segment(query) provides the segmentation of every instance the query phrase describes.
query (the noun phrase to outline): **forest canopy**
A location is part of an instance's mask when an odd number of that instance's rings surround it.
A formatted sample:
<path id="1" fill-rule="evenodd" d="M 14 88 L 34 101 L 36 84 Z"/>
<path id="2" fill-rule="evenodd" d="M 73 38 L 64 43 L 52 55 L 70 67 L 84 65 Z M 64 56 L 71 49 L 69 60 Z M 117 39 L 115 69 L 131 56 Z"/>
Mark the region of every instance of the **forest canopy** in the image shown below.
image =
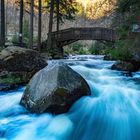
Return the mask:
<path id="1" fill-rule="evenodd" d="M 116 2 L 117 0 L 85 0 L 64 0 L 60 1 L 60 16 L 63 15 L 64 16 L 62 17 L 66 19 L 73 18 L 74 15 L 80 15 L 85 16 L 90 19 L 95 19 L 108 15 L 112 12 L 113 12 L 116 6 Z M 42 0 L 42 10 L 45 12 L 49 12 L 50 2 L 50 0 Z M 30 0 L 24 0 L 24 7 L 27 12 L 29 11 Z M 37 11 L 38 4 L 38 0 L 35 0 L 34 3 L 35 10 Z M 16 3 L 18 7 L 19 5 L 19 0 L 16 0 Z M 56 8 L 54 12 L 56 13 Z M 56 5 L 56 0 L 55 3 Z"/>

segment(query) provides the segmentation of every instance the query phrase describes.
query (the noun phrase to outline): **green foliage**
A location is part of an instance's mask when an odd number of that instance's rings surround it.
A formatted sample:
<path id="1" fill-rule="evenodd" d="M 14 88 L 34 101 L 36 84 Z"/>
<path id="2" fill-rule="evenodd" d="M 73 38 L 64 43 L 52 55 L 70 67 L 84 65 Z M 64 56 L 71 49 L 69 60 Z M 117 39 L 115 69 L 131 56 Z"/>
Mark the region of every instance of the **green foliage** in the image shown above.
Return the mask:
<path id="1" fill-rule="evenodd" d="M 24 20 L 23 29 L 23 41 L 26 45 L 27 47 L 29 44 L 29 37 L 30 33 L 29 32 L 29 21 L 28 20 Z M 33 42 L 36 43 L 37 41 L 37 36 L 35 37 L 33 37 Z"/>
<path id="2" fill-rule="evenodd" d="M 134 13 L 138 11 L 140 6 L 140 1 L 138 0 L 118 0 L 118 5 L 117 3 L 118 7 L 118 11 L 122 13 L 129 12 L 133 12 Z"/>
<path id="3" fill-rule="evenodd" d="M 132 57 L 128 47 L 124 47 L 127 45 L 125 45 L 125 41 L 123 40 L 118 40 L 115 44 L 109 43 L 94 42 L 96 43 L 94 44 L 93 44 L 89 50 L 90 53 L 96 55 L 102 54 L 103 55 L 110 55 L 111 57 L 111 58 L 119 60 L 130 60 Z M 122 31 L 121 37 L 123 37 L 128 34 L 122 29 L 119 30 Z"/>
<path id="4" fill-rule="evenodd" d="M 74 43 L 70 45 L 69 46 L 67 50 L 65 50 L 65 53 L 68 54 L 88 54 L 101 55 L 105 55 L 109 54 L 113 59 L 122 60 L 131 60 L 132 57 L 128 47 L 124 47 L 126 46 L 125 43 L 127 43 L 123 40 L 118 40 L 115 44 L 107 42 L 101 43 L 103 42 L 96 41 L 93 45 L 92 43 L 91 47 L 87 47 L 84 45 L 78 42 Z"/>
<path id="5" fill-rule="evenodd" d="M 76 3 L 76 2 L 68 0 L 60 0 L 59 3 L 60 1 L 59 8 L 60 6 L 59 11 L 59 19 L 61 23 L 63 23 L 65 19 L 66 20 L 74 20 L 76 12 L 77 12 Z M 56 20 L 57 14 L 57 1 L 54 1 L 54 17 Z M 50 6 L 51 0 L 46 1 L 47 3 L 47 9 L 46 7 L 48 13 L 48 10 L 50 13 Z"/>
<path id="6" fill-rule="evenodd" d="M 119 37 L 119 39 L 124 39 L 128 37 L 130 31 L 130 27 L 126 25 L 122 25 L 124 26 L 119 27 L 117 30 Z"/>
<path id="7" fill-rule="evenodd" d="M 75 43 L 69 46 L 71 47 L 73 51 L 77 52 L 84 46 L 80 43 Z"/>
<path id="8" fill-rule="evenodd" d="M 27 45 L 28 45 L 29 39 L 29 21 L 28 20 L 24 20 L 23 27 L 23 42 Z M 12 38 L 12 43 L 16 44 L 19 43 L 18 37 L 19 36 L 15 34 Z"/>
<path id="9" fill-rule="evenodd" d="M 9 76 L 5 78 L 0 78 L 0 83 L 11 84 L 15 83 L 13 84 L 17 83 L 20 83 L 21 81 L 20 77 Z"/>
<path id="10" fill-rule="evenodd" d="M 23 42 L 26 44 L 28 44 L 29 40 L 29 21 L 28 20 L 24 20 L 23 29 Z"/>
<path id="11" fill-rule="evenodd" d="M 131 28 L 133 23 L 134 24 L 140 24 L 140 15 L 139 17 L 140 13 L 140 1 L 138 0 L 117 0 L 116 11 L 116 15 L 113 19 L 113 26 L 118 28 L 119 27 L 120 29 L 120 26 L 126 30 L 126 28 L 132 29 Z"/>
<path id="12" fill-rule="evenodd" d="M 139 9 L 140 5 L 140 1 L 138 0 L 118 0 L 117 7 L 117 12 L 121 14 L 125 17 L 123 22 L 124 23 L 122 24 L 127 23 L 128 26 L 129 24 L 129 26 L 134 23 L 140 23 L 139 18 L 138 18 L 140 14 L 140 7 Z"/>
<path id="13" fill-rule="evenodd" d="M 104 42 L 104 43 L 97 41 L 93 44 L 92 44 L 89 50 L 90 53 L 96 55 L 104 55 L 108 53 L 112 48 L 113 44 L 108 42 Z"/>
<path id="14" fill-rule="evenodd" d="M 33 43 L 37 43 L 38 41 L 38 36 L 34 36 L 36 37 L 33 37 Z"/>
<path id="15" fill-rule="evenodd" d="M 107 42 L 102 43 L 98 41 L 94 42 L 96 43 L 90 44 L 92 45 L 86 44 L 87 45 L 80 43 L 82 42 L 77 42 L 69 45 L 69 46 L 65 48 L 65 53 L 68 54 L 95 54 L 93 55 L 105 54 L 109 53 L 111 49 L 113 44 L 111 43 L 105 43 Z"/>
<path id="16" fill-rule="evenodd" d="M 114 59 L 127 61 L 132 59 L 132 56 L 130 52 L 128 47 L 125 46 L 125 41 L 124 40 L 120 40 L 115 43 L 115 48 L 113 49 L 108 50 L 108 55 L 109 53 L 112 57 Z"/>
<path id="17" fill-rule="evenodd" d="M 87 54 L 87 52 L 82 46 L 79 50 L 79 54 L 83 55 L 81 54 Z"/>
<path id="18" fill-rule="evenodd" d="M 89 50 L 90 53 L 96 55 L 101 54 L 101 50 L 103 49 L 103 44 L 97 41 L 93 44 L 92 44 Z"/>
<path id="19" fill-rule="evenodd" d="M 64 49 L 65 53 L 66 54 L 88 54 L 89 53 L 87 49 L 86 50 L 86 46 L 79 42 L 75 42 L 75 43 L 68 45 L 68 47 L 64 48 L 65 50 Z"/>
<path id="20" fill-rule="evenodd" d="M 96 47 L 93 45 L 92 45 L 89 50 L 90 53 L 96 55 L 100 54 L 100 50 Z"/>
<path id="21" fill-rule="evenodd" d="M 29 21 L 28 20 L 24 20 L 23 27 L 23 44 L 24 42 L 27 47 L 29 43 Z M 12 40 L 12 43 L 16 44 L 20 42 L 19 41 L 18 35 L 15 34 L 12 38 L 11 42 Z M 37 36 L 33 38 L 33 42 L 36 43 L 37 41 Z"/>
<path id="22" fill-rule="evenodd" d="M 4 46 L 0 46 L 0 53 L 5 47 Z"/>
<path id="23" fill-rule="evenodd" d="M 12 43 L 15 43 L 13 44 L 18 43 L 18 37 L 15 33 L 15 35 L 13 35 L 12 39 Z"/>

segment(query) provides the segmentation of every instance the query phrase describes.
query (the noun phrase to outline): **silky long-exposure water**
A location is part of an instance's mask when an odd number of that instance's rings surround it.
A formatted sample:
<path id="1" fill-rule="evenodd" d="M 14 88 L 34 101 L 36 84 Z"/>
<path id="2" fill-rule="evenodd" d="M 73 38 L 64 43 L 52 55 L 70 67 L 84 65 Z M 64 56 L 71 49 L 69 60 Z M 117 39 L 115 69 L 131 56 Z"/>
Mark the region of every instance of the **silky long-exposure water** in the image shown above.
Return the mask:
<path id="1" fill-rule="evenodd" d="M 104 61 L 101 56 L 77 56 L 72 58 L 69 60 L 65 60 L 72 68 L 83 76 L 89 84 L 92 91 L 92 96 L 83 97 L 76 102 L 67 113 L 55 116 L 51 114 L 46 113 L 41 115 L 31 114 L 18 104 L 24 91 L 26 87 L 23 87 L 15 91 L 7 92 L 0 92 L 0 140 L 140 140 L 140 72 L 134 73 L 132 77 L 128 77 L 126 73 L 115 71 L 110 70 L 110 66 L 114 63 L 110 61 Z"/>

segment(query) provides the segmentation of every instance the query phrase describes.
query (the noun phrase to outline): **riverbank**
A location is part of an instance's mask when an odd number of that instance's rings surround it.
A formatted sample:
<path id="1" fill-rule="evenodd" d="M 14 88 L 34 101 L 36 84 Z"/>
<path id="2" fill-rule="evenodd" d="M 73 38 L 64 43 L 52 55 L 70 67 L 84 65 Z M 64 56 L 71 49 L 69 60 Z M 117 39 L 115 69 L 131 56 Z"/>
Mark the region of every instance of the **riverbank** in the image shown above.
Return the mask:
<path id="1" fill-rule="evenodd" d="M 48 57 L 45 53 L 41 53 L 41 54 L 36 51 L 31 50 L 18 47 L 9 47 L 0 52 L 0 90 L 9 90 L 17 88 L 22 85 L 26 85 L 30 80 L 35 73 L 40 70 L 44 67 L 47 66 L 47 62 Z M 131 45 L 135 46 L 132 52 L 129 46 L 128 47 L 123 44 L 123 46 L 118 45 L 120 46 L 113 47 L 115 48 L 106 45 L 102 46 L 101 43 L 95 43 L 95 48 L 99 47 L 101 50 L 96 54 L 100 54 L 100 52 L 107 54 L 106 56 L 105 54 L 104 60 L 112 61 L 116 61 L 111 68 L 111 69 L 116 70 L 128 72 L 131 77 L 133 71 L 134 72 L 135 72 L 139 70 L 140 66 L 140 60 L 139 55 L 140 57 L 140 51 L 138 46 L 139 40 L 138 41 L 139 37 L 137 34 L 133 39 L 135 38 L 135 43 L 131 43 Z M 72 47 L 77 48 L 77 53 L 80 51 L 83 46 L 79 45 L 79 46 Z M 92 54 L 93 52 L 97 52 L 94 48 Z M 120 50 L 120 47 L 124 47 L 122 48 Z M 110 44 L 111 46 L 114 44 Z M 93 46 L 91 46 L 90 50 Z M 128 52 L 129 49 L 129 54 Z M 131 56 L 130 54 L 131 51 Z M 128 53 L 128 58 L 127 56 Z"/>
<path id="2" fill-rule="evenodd" d="M 24 92 L 25 88 L 20 88 L 19 90 L 8 92 L 0 92 L 0 139 L 17 140 L 28 140 L 32 139 L 37 140 L 45 140 L 43 139 L 52 140 L 50 139 L 59 140 L 88 140 L 107 140 L 124 140 L 125 137 L 128 140 L 133 140 L 131 139 L 139 140 L 140 134 L 139 132 L 140 128 L 139 121 L 140 123 L 140 111 L 139 107 L 140 97 L 139 98 L 140 92 L 140 72 L 133 73 L 133 77 L 126 76 L 123 72 L 110 69 L 114 62 L 115 61 L 104 61 L 101 56 L 96 57 L 86 56 L 82 57 L 82 56 L 75 57 L 65 61 L 71 68 L 83 76 L 86 80 L 90 86 L 91 92 L 92 92 L 91 96 L 85 97 L 82 98 L 75 103 L 67 113 L 60 115 L 55 115 L 47 113 L 40 115 L 31 114 L 26 110 L 19 105 L 19 102 Z"/>
<path id="3" fill-rule="evenodd" d="M 11 46 L 4 49 L 0 52 L 0 90 L 8 90 L 16 88 L 21 85 L 23 85 L 27 84 L 35 73 L 40 70 L 46 66 L 47 66 L 47 62 L 43 59 L 37 51 L 32 50 L 19 47 Z"/>

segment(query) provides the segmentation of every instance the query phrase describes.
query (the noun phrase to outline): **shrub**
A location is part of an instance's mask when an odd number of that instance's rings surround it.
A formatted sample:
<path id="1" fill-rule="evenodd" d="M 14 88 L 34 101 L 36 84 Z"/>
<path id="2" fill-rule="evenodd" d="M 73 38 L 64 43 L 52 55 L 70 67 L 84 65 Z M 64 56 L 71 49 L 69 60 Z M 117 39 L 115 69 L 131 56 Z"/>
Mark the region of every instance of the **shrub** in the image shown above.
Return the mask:
<path id="1" fill-rule="evenodd" d="M 120 40 L 116 42 L 115 45 L 116 46 L 115 49 L 110 50 L 110 52 L 109 52 L 114 59 L 124 60 L 125 61 L 133 59 L 132 58 L 131 54 L 128 47 L 125 46 L 125 41 L 124 40 Z"/>
<path id="2" fill-rule="evenodd" d="M 88 52 L 88 50 L 86 50 L 86 46 L 79 42 L 75 42 L 75 43 L 68 45 L 65 49 L 65 54 L 87 54 Z"/>
<path id="3" fill-rule="evenodd" d="M 99 55 L 100 53 L 100 55 L 109 53 L 112 48 L 113 44 L 108 42 L 104 42 L 104 43 L 97 41 L 96 40 L 95 44 L 92 44 L 89 50 L 90 53 L 92 54 Z"/>
<path id="4" fill-rule="evenodd" d="M 27 44 L 29 43 L 29 21 L 28 20 L 24 20 L 23 29 L 23 42 Z"/>
<path id="5" fill-rule="evenodd" d="M 122 25 L 124 26 L 119 27 L 117 30 L 119 37 L 119 39 L 126 39 L 128 36 L 130 31 L 130 27 L 126 25 Z"/>
<path id="6" fill-rule="evenodd" d="M 15 33 L 15 35 L 13 35 L 12 39 L 12 43 L 15 43 L 13 44 L 18 43 L 18 37 Z"/>

